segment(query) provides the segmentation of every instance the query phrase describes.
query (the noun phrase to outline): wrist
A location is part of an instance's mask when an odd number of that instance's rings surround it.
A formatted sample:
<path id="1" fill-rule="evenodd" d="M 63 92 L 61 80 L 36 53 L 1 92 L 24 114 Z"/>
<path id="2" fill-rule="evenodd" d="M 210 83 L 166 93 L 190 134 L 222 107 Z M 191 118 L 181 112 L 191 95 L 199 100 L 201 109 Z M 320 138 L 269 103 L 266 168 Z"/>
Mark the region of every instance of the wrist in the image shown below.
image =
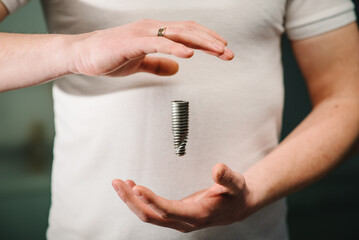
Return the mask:
<path id="1" fill-rule="evenodd" d="M 101 34 L 101 30 L 98 31 L 68 36 L 67 42 L 69 50 L 68 65 L 67 69 L 70 74 L 82 74 L 92 76 L 102 75 L 96 70 L 97 66 L 92 61 L 96 59 L 94 52 L 94 48 L 98 47 L 98 48 L 102 47 L 100 42 L 96 41 L 97 36 Z"/>
<path id="2" fill-rule="evenodd" d="M 246 204 L 248 209 L 248 213 L 247 216 L 251 215 L 253 213 L 264 206 L 265 202 L 265 198 L 264 195 L 261 190 L 260 186 L 257 182 L 255 178 L 251 176 L 252 175 L 248 173 L 244 173 L 244 179 L 245 177 L 247 191 Z"/>
<path id="3" fill-rule="evenodd" d="M 75 39 L 74 35 L 53 35 L 53 40 L 52 38 L 50 49 L 53 49 L 51 57 L 49 63 L 48 61 L 49 66 L 48 66 L 51 72 L 51 78 L 56 78 L 60 77 L 64 75 L 71 74 L 73 73 L 73 59 L 76 58 L 76 52 L 74 51 L 74 47 Z"/>

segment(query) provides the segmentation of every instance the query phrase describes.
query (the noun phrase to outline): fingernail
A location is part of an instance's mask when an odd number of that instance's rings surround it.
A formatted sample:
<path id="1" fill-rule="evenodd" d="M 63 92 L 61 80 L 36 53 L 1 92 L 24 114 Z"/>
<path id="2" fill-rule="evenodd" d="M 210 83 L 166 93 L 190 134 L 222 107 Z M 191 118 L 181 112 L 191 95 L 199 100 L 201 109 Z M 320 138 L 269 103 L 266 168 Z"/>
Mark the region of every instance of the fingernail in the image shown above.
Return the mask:
<path id="1" fill-rule="evenodd" d="M 228 48 L 226 48 L 226 52 L 230 55 L 233 55 L 234 57 L 234 53 Z"/>
<path id="2" fill-rule="evenodd" d="M 142 197 L 142 194 L 137 190 L 133 190 L 134 194 L 138 197 Z"/>
<path id="3" fill-rule="evenodd" d="M 116 192 L 119 192 L 119 190 L 118 186 L 114 183 L 112 183 L 112 185 Z"/>
<path id="4" fill-rule="evenodd" d="M 185 52 L 191 54 L 193 53 L 193 50 L 188 48 L 187 49 L 186 47 Z"/>
<path id="5" fill-rule="evenodd" d="M 234 58 L 234 54 L 230 49 L 226 48 L 225 51 L 225 53 L 221 56 L 225 56 L 227 58 L 224 60 L 232 60 Z"/>

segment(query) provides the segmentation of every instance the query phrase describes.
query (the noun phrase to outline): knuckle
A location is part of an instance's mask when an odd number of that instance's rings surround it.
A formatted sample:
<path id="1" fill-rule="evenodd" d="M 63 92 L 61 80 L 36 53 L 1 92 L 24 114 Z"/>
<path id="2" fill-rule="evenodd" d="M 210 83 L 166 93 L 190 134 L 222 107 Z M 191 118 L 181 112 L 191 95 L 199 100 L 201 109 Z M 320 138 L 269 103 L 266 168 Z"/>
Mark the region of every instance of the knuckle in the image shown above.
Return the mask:
<path id="1" fill-rule="evenodd" d="M 185 28 L 188 30 L 192 31 L 196 29 L 196 27 L 197 23 L 193 21 L 187 21 L 185 24 Z"/>
<path id="2" fill-rule="evenodd" d="M 127 195 L 122 193 L 118 193 L 119 196 L 123 202 L 127 204 L 129 200 L 128 196 Z"/>
<path id="3" fill-rule="evenodd" d="M 145 18 L 141 19 L 135 22 L 135 28 L 130 29 L 133 30 L 138 31 L 143 33 L 145 29 L 151 28 L 154 25 L 156 25 L 156 22 L 153 20 Z"/>
<path id="4" fill-rule="evenodd" d="M 190 31 L 192 31 L 196 30 L 196 27 L 192 25 L 186 25 L 186 29 Z"/>
<path id="5" fill-rule="evenodd" d="M 127 196 L 123 196 L 120 198 L 124 201 L 123 202 L 127 204 L 129 201 L 128 197 Z"/>
<path id="6" fill-rule="evenodd" d="M 185 30 L 183 28 L 177 27 L 171 27 L 171 32 L 174 32 L 172 33 L 177 35 L 180 34 Z"/>

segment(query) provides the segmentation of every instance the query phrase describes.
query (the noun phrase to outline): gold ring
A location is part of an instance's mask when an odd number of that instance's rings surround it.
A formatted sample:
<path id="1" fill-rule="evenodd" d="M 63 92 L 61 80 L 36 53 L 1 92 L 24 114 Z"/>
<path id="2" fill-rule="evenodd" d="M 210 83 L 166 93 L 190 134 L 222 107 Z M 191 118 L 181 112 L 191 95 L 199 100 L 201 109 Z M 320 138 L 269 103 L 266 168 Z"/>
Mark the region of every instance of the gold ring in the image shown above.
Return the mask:
<path id="1" fill-rule="evenodd" d="M 165 32 L 167 27 L 163 27 L 165 28 L 160 28 L 158 31 L 158 35 L 156 36 L 163 37 L 164 37 Z"/>

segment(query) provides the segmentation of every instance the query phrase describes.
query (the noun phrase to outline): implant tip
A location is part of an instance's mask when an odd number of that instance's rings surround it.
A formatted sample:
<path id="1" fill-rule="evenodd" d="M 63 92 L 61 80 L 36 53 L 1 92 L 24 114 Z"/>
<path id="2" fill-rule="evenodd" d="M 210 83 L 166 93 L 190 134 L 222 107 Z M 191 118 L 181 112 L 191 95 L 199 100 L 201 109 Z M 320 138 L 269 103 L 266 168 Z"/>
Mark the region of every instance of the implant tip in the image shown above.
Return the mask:
<path id="1" fill-rule="evenodd" d="M 176 155 L 180 157 L 185 155 L 185 153 L 176 153 Z"/>

